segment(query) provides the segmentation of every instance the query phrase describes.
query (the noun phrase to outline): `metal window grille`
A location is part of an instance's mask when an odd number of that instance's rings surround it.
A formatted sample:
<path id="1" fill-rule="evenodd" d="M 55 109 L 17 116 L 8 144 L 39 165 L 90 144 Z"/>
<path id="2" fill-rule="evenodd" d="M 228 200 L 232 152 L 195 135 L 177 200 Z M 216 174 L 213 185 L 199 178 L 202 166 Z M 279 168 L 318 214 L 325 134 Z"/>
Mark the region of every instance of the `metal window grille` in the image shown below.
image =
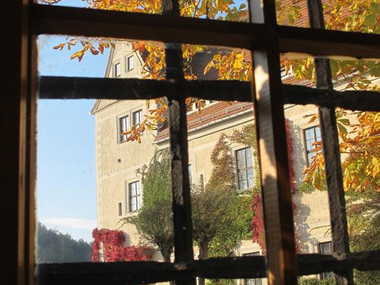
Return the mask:
<path id="1" fill-rule="evenodd" d="M 256 278 L 268 276 L 269 284 L 297 284 L 297 275 L 316 274 L 333 270 L 337 275 L 337 284 L 352 284 L 352 269 L 380 270 L 380 251 L 349 253 L 345 206 L 334 107 L 341 107 L 356 110 L 379 111 L 379 93 L 367 91 L 359 92 L 354 91 L 338 92 L 332 90 L 328 60 L 316 60 L 317 89 L 281 85 L 278 56 L 280 52 L 307 53 L 320 56 L 333 55 L 363 58 L 380 58 L 380 35 L 324 31 L 321 0 L 308 0 L 311 29 L 276 26 L 275 0 L 251 0 L 251 23 L 220 22 L 203 19 L 189 19 L 178 17 L 178 5 L 176 1 L 163 0 L 163 15 L 150 15 L 35 5 L 32 0 L 5 1 L 3 21 L 10 23 L 2 30 L 10 43 L 3 47 L 8 69 L 3 79 L 3 87 L 9 90 L 3 100 L 7 105 L 1 114 L 2 121 L 12 122 L 2 130 L 7 133 L 7 150 L 1 162 L 7 165 L 1 173 L 4 190 L 8 195 L 6 208 L 11 218 L 2 225 L 10 230 L 7 235 L 1 235 L 1 243 L 9 245 L 2 253 L 9 257 L 3 267 L 6 284 L 34 284 L 34 217 L 33 197 L 35 169 L 35 109 L 37 75 L 34 37 L 40 34 L 65 34 L 92 37 L 108 37 L 166 41 L 167 81 L 146 81 L 135 79 L 124 79 L 119 82 L 109 79 L 42 77 L 38 79 L 40 98 L 61 99 L 105 98 L 110 99 L 135 99 L 135 94 L 143 95 L 138 99 L 148 99 L 167 95 L 170 121 L 174 226 L 175 238 L 175 263 L 129 263 L 45 264 L 38 267 L 40 284 L 136 284 L 175 280 L 179 284 L 193 284 L 196 276 L 208 278 Z M 185 99 L 188 95 L 209 100 L 221 100 L 254 101 L 258 122 L 257 127 L 260 144 L 261 179 L 263 187 L 264 210 L 267 252 L 266 258 L 258 256 L 194 261 L 191 230 L 190 188 L 188 179 L 187 134 Z M 286 151 L 283 109 L 284 103 L 301 104 L 317 104 L 320 108 L 321 131 L 326 161 L 327 181 L 332 224 L 333 255 L 296 255 L 295 248 Z M 254 60 L 254 85 L 238 82 L 189 82 L 183 80 L 180 45 L 172 42 L 211 45 L 219 45 L 251 49 Z M 255 90 L 252 98 L 250 87 Z"/>

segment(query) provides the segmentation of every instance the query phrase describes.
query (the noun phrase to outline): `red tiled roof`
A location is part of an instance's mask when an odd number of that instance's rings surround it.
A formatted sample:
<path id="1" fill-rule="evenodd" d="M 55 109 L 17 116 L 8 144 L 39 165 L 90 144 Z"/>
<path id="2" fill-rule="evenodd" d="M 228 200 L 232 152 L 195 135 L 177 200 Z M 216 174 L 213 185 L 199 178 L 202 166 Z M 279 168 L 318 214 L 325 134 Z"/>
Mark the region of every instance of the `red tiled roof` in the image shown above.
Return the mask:
<path id="1" fill-rule="evenodd" d="M 233 102 L 221 101 L 204 107 L 200 112 L 196 111 L 191 112 L 187 114 L 188 130 L 189 132 L 216 122 L 220 120 L 225 119 L 231 116 L 237 115 L 253 108 L 253 104 L 250 102 Z M 291 76 L 286 76 L 283 80 L 284 84 L 300 85 L 309 87 L 313 87 L 316 85 L 311 81 L 306 79 L 302 80 L 296 78 L 290 75 Z M 154 142 L 158 142 L 167 139 L 169 136 L 169 128 L 165 127 L 158 132 Z"/>
<path id="2" fill-rule="evenodd" d="M 253 110 L 253 104 L 249 102 L 232 102 L 220 101 L 204 107 L 200 112 L 195 111 L 188 114 L 187 118 L 188 126 L 188 132 L 208 125 L 214 123 L 218 122 L 220 120 L 225 119 L 231 116 L 237 115 L 249 110 Z M 169 129 L 170 128 L 166 127 L 159 131 L 155 139 L 156 142 L 167 139 L 169 135 Z"/>

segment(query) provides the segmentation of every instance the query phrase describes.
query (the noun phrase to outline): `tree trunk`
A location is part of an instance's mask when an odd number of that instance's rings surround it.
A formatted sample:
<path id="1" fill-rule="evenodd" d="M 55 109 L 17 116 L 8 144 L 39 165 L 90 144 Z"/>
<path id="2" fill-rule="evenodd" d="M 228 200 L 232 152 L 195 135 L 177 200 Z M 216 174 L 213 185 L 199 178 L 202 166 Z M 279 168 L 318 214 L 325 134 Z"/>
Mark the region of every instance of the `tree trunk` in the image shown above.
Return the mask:
<path id="1" fill-rule="evenodd" d="M 199 258 L 200 260 L 208 258 L 209 242 L 210 241 L 202 241 L 198 243 L 199 251 Z M 198 278 L 198 285 L 205 285 L 205 278 Z"/>
<path id="2" fill-rule="evenodd" d="M 162 250 L 164 249 L 160 250 L 164 260 L 164 262 L 171 262 L 171 257 L 170 259 L 172 252 L 171 250 Z M 170 283 L 168 284 L 172 285 L 175 285 L 175 281 L 173 280 L 168 282 Z"/>

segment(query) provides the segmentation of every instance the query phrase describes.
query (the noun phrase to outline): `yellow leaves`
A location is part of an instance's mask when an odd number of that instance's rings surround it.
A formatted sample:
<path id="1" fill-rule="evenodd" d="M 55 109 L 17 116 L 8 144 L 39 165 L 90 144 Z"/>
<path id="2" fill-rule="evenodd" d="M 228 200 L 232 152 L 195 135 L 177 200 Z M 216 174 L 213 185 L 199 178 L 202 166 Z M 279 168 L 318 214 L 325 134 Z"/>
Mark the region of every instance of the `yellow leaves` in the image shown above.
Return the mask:
<path id="1" fill-rule="evenodd" d="M 137 0 L 85 0 L 88 4 L 89 8 L 98 9 L 110 10 L 119 11 L 129 12 L 148 13 L 154 13 L 158 14 L 161 10 L 161 0 L 143 0 L 145 1 Z"/>
<path id="2" fill-rule="evenodd" d="M 249 81 L 251 76 L 252 69 L 251 68 L 251 63 L 249 60 L 249 55 L 245 55 L 246 50 L 235 50 L 221 49 L 218 53 L 214 54 L 213 58 L 206 66 L 204 70 L 204 74 L 206 74 L 212 69 L 216 69 L 218 72 L 218 79 L 225 80 L 236 80 Z"/>
<path id="3" fill-rule="evenodd" d="M 83 57 L 85 52 L 84 50 L 81 50 L 71 55 L 71 60 L 76 59 L 74 58 L 78 58 L 79 61 L 81 61 Z"/>
<path id="4" fill-rule="evenodd" d="M 372 159 L 373 168 L 372 169 L 372 177 L 375 178 L 380 172 L 380 165 L 379 160 L 374 157 Z"/>
<path id="5" fill-rule="evenodd" d="M 342 154 L 343 184 L 345 191 L 365 191 L 369 189 L 373 189 L 380 192 L 380 113 L 372 112 L 367 112 L 349 113 L 343 110 L 337 109 L 337 123 L 340 139 L 340 150 Z M 309 167 L 304 170 L 304 182 L 317 189 L 323 189 L 324 181 L 324 159 L 321 150 L 320 142 L 314 150 L 317 153 Z M 311 117 L 314 115 L 308 115 L 305 117 Z"/>
<path id="6" fill-rule="evenodd" d="M 238 72 L 243 66 L 243 54 L 241 53 L 237 53 L 235 57 L 233 66 L 234 72 Z"/>

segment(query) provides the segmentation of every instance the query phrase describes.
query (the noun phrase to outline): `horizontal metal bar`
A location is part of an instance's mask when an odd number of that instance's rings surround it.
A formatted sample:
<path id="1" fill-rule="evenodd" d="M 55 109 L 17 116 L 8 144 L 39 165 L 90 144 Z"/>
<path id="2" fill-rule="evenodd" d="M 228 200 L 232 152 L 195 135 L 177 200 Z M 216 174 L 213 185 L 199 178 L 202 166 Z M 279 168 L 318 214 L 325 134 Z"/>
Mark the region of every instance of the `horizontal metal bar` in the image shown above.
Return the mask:
<path id="1" fill-rule="evenodd" d="M 365 58 L 380 59 L 380 34 L 373 34 L 353 32 L 347 32 L 328 30 L 323 30 L 311 28 L 306 28 L 283 26 L 278 26 L 278 30 L 279 46 L 280 52 L 305 53 L 320 56 L 330 56 L 333 58 L 336 56 L 361 58 Z"/>
<path id="2" fill-rule="evenodd" d="M 106 263 L 77 263 L 55 264 L 42 264 L 38 265 L 37 276 L 39 281 L 38 285 L 66 285 L 89 284 L 93 285 L 116 284 L 143 284 L 168 281 L 195 276 L 213 279 L 228 278 L 226 279 L 245 278 L 261 278 L 266 277 L 266 271 L 265 258 L 262 256 L 250 256 L 248 257 L 218 258 L 179 263 L 153 262 L 128 262 Z M 380 250 L 374 251 L 353 253 L 344 258 L 336 258 L 330 255 L 312 254 L 303 254 L 297 255 L 298 268 L 300 276 L 332 271 L 339 272 L 348 268 L 353 268 L 365 271 L 380 270 Z"/>
<path id="3" fill-rule="evenodd" d="M 322 107 L 340 107 L 348 110 L 369 111 L 380 111 L 380 92 L 370 91 L 341 91 L 320 89 L 301 86 L 284 84 L 283 90 L 284 98 L 284 104 L 297 104 L 301 105 L 312 104 Z"/>
<path id="4" fill-rule="evenodd" d="M 78 36 L 93 37 L 103 37 L 120 39 L 150 40 L 155 41 L 181 43 L 188 43 L 249 48 L 253 45 L 259 45 L 259 37 L 265 35 L 264 26 L 260 24 L 250 24 L 238 22 L 214 21 L 214 20 L 190 18 L 167 15 L 148 14 L 101 10 L 41 5 L 32 5 L 32 31 L 36 34 L 54 34 Z"/>
<path id="5" fill-rule="evenodd" d="M 380 58 L 380 35 L 348 32 L 321 30 L 305 28 L 278 26 L 275 36 L 266 32 L 266 26 L 262 24 L 221 21 L 180 17 L 176 16 L 144 14 L 90 9 L 50 6 L 46 5 L 33 5 L 31 10 L 32 20 L 32 31 L 36 34 L 54 34 L 91 37 L 101 37 L 123 39 L 134 39 L 208 45 L 226 46 L 253 49 L 263 49 L 268 37 L 278 37 L 280 52 L 306 53 L 316 55 L 330 55 L 347 56 L 363 58 Z"/>
<path id="6" fill-rule="evenodd" d="M 250 82 L 234 81 L 201 80 L 193 81 L 179 81 L 175 80 L 167 81 L 163 80 L 157 81 L 153 80 L 135 79 L 93 78 L 69 77 L 55 77 L 41 76 L 39 80 L 39 99 L 113 99 L 117 100 L 150 99 L 166 96 L 175 96 L 177 88 L 175 84 L 183 84 L 183 96 L 188 97 L 195 97 L 210 100 L 252 102 Z M 318 106 L 328 106 L 341 107 L 349 110 L 380 111 L 380 93 L 372 91 L 341 91 L 318 89 L 301 86 L 283 84 L 284 104 L 314 104 Z"/>
<path id="7" fill-rule="evenodd" d="M 177 84 L 182 85 L 183 93 L 181 95 L 185 97 L 197 97 L 212 100 L 247 101 L 251 101 L 250 82 L 233 81 L 199 80 L 195 81 L 175 80 L 160 80 L 128 79 L 100 78 L 60 77 L 41 76 L 39 80 L 39 88 L 38 93 L 40 99 L 112 99 L 121 100 L 144 99 L 152 99 L 165 96 L 170 97 L 177 95 Z"/>

